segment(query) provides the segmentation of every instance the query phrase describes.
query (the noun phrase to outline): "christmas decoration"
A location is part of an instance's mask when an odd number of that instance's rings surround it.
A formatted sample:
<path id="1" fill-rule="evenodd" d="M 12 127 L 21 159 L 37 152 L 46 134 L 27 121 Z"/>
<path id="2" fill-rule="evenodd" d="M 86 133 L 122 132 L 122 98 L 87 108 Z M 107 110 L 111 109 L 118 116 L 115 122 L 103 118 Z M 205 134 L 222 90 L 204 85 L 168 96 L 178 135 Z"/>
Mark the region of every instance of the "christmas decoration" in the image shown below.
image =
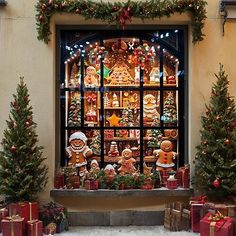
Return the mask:
<path id="1" fill-rule="evenodd" d="M 156 162 L 157 170 L 161 171 L 165 170 L 166 171 L 172 170 L 175 164 L 173 163 L 173 159 L 175 159 L 177 154 L 177 153 L 172 150 L 173 149 L 173 145 L 171 141 L 167 140 L 163 140 L 161 143 L 160 148 L 159 150 L 155 150 L 153 153 L 154 156 L 158 158 Z"/>
<path id="2" fill-rule="evenodd" d="M 116 93 L 113 93 L 112 100 L 112 107 L 119 107 L 119 101 Z"/>
<path id="3" fill-rule="evenodd" d="M 108 156 L 114 157 L 119 156 L 119 151 L 118 150 L 117 143 L 114 141 L 112 141 L 110 147 L 110 149 L 108 153 Z"/>
<path id="4" fill-rule="evenodd" d="M 111 105 L 111 103 L 109 99 L 108 93 L 105 93 L 104 100 L 104 107 L 110 107 Z"/>
<path id="5" fill-rule="evenodd" d="M 134 126 L 134 116 L 132 108 L 131 110 L 129 106 L 128 106 L 126 107 L 122 110 L 122 116 L 120 122 L 120 126 L 126 126 L 131 127 L 129 126 Z"/>
<path id="6" fill-rule="evenodd" d="M 136 63 L 134 64 L 141 66 L 141 69 L 144 70 L 145 68 L 145 64 L 149 62 L 153 62 L 154 60 L 155 54 L 155 50 L 152 48 L 146 43 L 142 44 L 144 45 L 141 45 L 134 49 L 134 55 L 135 59 L 134 59 Z"/>
<path id="7" fill-rule="evenodd" d="M 164 123 L 175 123 L 177 121 L 177 117 L 176 104 L 174 99 L 173 94 L 172 92 L 169 92 L 167 97 L 166 98 L 164 102 L 164 107 L 163 111 L 164 119 Z"/>
<path id="8" fill-rule="evenodd" d="M 44 189 L 47 182 L 47 168 L 43 163 L 45 159 L 42 155 L 42 147 L 37 145 L 38 140 L 37 138 L 36 129 L 37 125 L 33 121 L 33 115 L 32 108 L 29 104 L 29 96 L 27 87 L 22 77 L 20 78 L 20 82 L 17 87 L 17 95 L 13 94 L 14 100 L 11 104 L 11 109 L 9 119 L 7 122 L 8 127 L 4 132 L 4 137 L 2 141 L 2 146 L 0 154 L 0 194 L 6 196 L 6 201 L 12 202 L 23 201 L 30 201 L 36 199 L 38 193 Z M 30 120 L 30 126 L 25 124 Z M 16 124 L 16 128 L 12 127 L 12 124 Z M 14 104 L 17 104 L 17 110 Z"/>
<path id="9" fill-rule="evenodd" d="M 56 0 L 52 1 L 44 0 L 39 0 L 36 5 L 36 14 L 38 37 L 39 40 L 43 40 L 45 43 L 49 43 L 50 27 L 50 20 L 53 15 L 58 12 L 63 13 L 61 12 L 80 14 L 86 18 L 84 19 L 100 19 L 111 24 L 112 23 L 116 23 L 124 27 L 127 21 L 131 21 L 132 17 L 139 18 L 143 20 L 157 18 L 168 17 L 176 13 L 183 13 L 187 12 L 190 13 L 192 21 L 191 23 L 192 27 L 193 43 L 203 40 L 204 35 L 202 31 L 206 17 L 206 9 L 205 9 L 207 2 L 203 0 L 194 1 L 192 0 L 183 0 L 179 1 L 171 0 L 167 0 L 164 2 L 160 0 L 155 0 L 151 2 L 147 1 L 135 2 L 137 1 L 117 2 L 112 3 L 110 2 L 99 2 L 90 0 L 86 1 Z"/>
<path id="10" fill-rule="evenodd" d="M 160 148 L 160 144 L 163 136 L 161 130 L 157 129 L 152 129 L 148 132 L 147 136 L 148 134 L 148 139 L 147 146 L 150 147 L 156 148 Z"/>
<path id="11" fill-rule="evenodd" d="M 117 63 L 113 66 L 112 71 L 110 75 L 107 79 L 108 84 L 111 85 L 127 85 L 134 84 L 134 80 L 130 74 L 129 71 L 129 67 L 121 60 L 123 59 L 119 59 Z"/>
<path id="12" fill-rule="evenodd" d="M 122 151 L 122 155 L 121 160 L 117 161 L 119 162 L 117 163 L 121 165 L 119 169 L 118 170 L 119 173 L 123 175 L 124 174 L 130 174 L 135 172 L 136 170 L 135 166 L 133 165 L 137 162 L 136 161 L 132 156 L 132 151 L 129 149 L 125 149 Z"/>
<path id="13" fill-rule="evenodd" d="M 69 81 L 68 86 L 71 87 L 79 87 L 80 85 L 80 76 L 78 74 L 78 68 L 76 64 L 77 63 L 74 63 L 71 70 L 71 74 L 68 83 Z"/>
<path id="14" fill-rule="evenodd" d="M 86 69 L 86 73 L 84 79 L 84 85 L 87 87 L 94 87 L 99 85 L 98 81 L 97 74 L 95 67 L 91 66 L 88 66 Z"/>
<path id="15" fill-rule="evenodd" d="M 80 97 L 76 96 L 73 96 L 69 107 L 68 120 L 68 125 L 69 127 L 73 127 L 80 126 L 81 124 L 81 102 Z"/>
<path id="16" fill-rule="evenodd" d="M 221 199 L 226 196 L 236 194 L 236 135 L 235 137 L 236 127 L 228 128 L 236 118 L 235 102 L 232 97 L 229 100 L 228 86 L 229 84 L 228 77 L 224 70 L 223 65 L 220 64 L 220 68 L 219 73 L 215 75 L 217 79 L 216 83 L 213 84 L 211 97 L 210 100 L 209 105 L 206 105 L 207 115 L 202 116 L 201 143 L 196 147 L 197 149 L 195 165 L 195 173 L 194 182 L 196 189 L 200 190 L 210 196 Z M 214 186 L 214 180 L 220 180 L 220 185 L 216 184 L 218 187 Z"/>
<path id="17" fill-rule="evenodd" d="M 220 183 L 218 179 L 214 180 L 213 184 L 215 188 L 218 188 L 220 185 Z"/>
<path id="18" fill-rule="evenodd" d="M 84 133 L 83 133 L 79 131 L 72 134 L 69 139 L 70 146 L 67 147 L 66 150 L 67 155 L 69 160 L 69 164 L 71 164 L 76 167 L 77 167 L 79 174 L 82 178 L 87 172 L 87 167 L 86 169 L 87 162 L 87 158 L 91 156 L 93 154 L 91 149 L 87 146 L 87 138 Z"/>
<path id="19" fill-rule="evenodd" d="M 108 53 L 105 49 L 105 47 L 103 47 L 96 45 L 94 48 L 89 51 L 89 60 L 91 64 L 96 64 L 98 60 L 102 59 L 100 58 L 104 58 L 104 56 Z"/>
<path id="20" fill-rule="evenodd" d="M 110 115 L 109 119 L 108 117 L 107 119 L 110 125 L 110 127 L 117 126 L 119 126 L 119 121 L 120 123 L 121 118 L 119 118 L 114 112 L 111 117 Z"/>
<path id="21" fill-rule="evenodd" d="M 101 154 L 101 139 L 100 132 L 95 130 L 93 134 L 92 142 L 90 144 L 90 148 L 91 148 L 94 155 L 96 155 L 100 156 Z"/>
<path id="22" fill-rule="evenodd" d="M 144 122 L 153 122 L 155 118 L 159 119 L 160 117 L 160 115 L 157 110 L 157 105 L 156 98 L 151 94 L 146 94 L 143 99 L 143 112 Z"/>

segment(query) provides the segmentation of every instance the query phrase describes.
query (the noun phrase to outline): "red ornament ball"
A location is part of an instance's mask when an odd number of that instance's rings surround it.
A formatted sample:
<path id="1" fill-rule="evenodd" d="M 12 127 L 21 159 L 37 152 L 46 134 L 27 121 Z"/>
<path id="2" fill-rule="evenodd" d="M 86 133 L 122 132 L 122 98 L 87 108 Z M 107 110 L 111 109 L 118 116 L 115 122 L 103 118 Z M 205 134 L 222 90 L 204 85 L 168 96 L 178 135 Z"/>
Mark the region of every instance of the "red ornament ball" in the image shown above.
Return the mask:
<path id="1" fill-rule="evenodd" d="M 229 145 L 230 144 L 230 140 L 228 139 L 227 138 L 224 142 L 225 145 Z"/>
<path id="2" fill-rule="evenodd" d="M 213 183 L 214 187 L 217 188 L 220 186 L 220 181 L 217 179 L 215 179 Z"/>
<path id="3" fill-rule="evenodd" d="M 11 152 L 15 153 L 17 149 L 14 145 L 10 148 Z"/>

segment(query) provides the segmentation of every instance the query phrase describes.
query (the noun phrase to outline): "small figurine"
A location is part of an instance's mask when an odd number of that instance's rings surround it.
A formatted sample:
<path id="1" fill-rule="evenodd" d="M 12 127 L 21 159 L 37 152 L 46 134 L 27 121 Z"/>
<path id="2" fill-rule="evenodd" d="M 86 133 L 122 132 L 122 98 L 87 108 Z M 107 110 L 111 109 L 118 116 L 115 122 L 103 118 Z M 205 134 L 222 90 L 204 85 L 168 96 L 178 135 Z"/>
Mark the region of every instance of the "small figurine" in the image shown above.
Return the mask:
<path id="1" fill-rule="evenodd" d="M 136 169 L 134 165 L 136 162 L 136 161 L 132 156 L 132 151 L 129 149 L 127 148 L 122 151 L 122 155 L 121 160 L 117 161 L 119 162 L 117 163 L 121 165 L 119 169 L 118 170 L 119 173 L 122 174 L 130 174 L 135 173 Z"/>
<path id="2" fill-rule="evenodd" d="M 113 157 L 119 156 L 119 151 L 118 150 L 117 143 L 114 141 L 112 141 L 110 147 L 110 149 L 108 153 L 108 156 Z"/>
<path id="3" fill-rule="evenodd" d="M 100 171 L 100 168 L 98 163 L 96 159 L 94 159 L 91 161 L 90 168 L 91 166 L 90 171 Z"/>
<path id="4" fill-rule="evenodd" d="M 113 94 L 112 103 L 112 107 L 119 107 L 119 103 L 116 93 Z"/>
<path id="5" fill-rule="evenodd" d="M 156 167 L 157 165 L 156 170 L 163 171 L 163 170 L 168 171 L 172 170 L 175 164 L 173 163 L 173 159 L 175 159 L 177 155 L 177 153 L 173 151 L 172 152 L 173 146 L 173 145 L 171 141 L 167 140 L 163 140 L 161 143 L 160 148 L 159 150 L 154 150 L 153 154 L 156 158 L 157 156 Z"/>
<path id="6" fill-rule="evenodd" d="M 114 177 L 116 174 L 115 168 L 110 164 L 106 165 L 106 166 L 104 170 L 105 173 L 108 178 L 114 178 Z"/>
<path id="7" fill-rule="evenodd" d="M 84 85 L 88 87 L 93 87 L 98 86 L 98 82 L 97 75 L 95 67 L 91 66 L 88 66 L 86 70 L 86 74 L 84 78 Z"/>
<path id="8" fill-rule="evenodd" d="M 70 147 L 69 145 L 66 149 L 67 156 L 68 154 L 69 161 L 68 165 L 74 165 L 77 169 L 79 172 L 80 177 L 84 176 L 87 171 L 86 164 L 87 166 L 87 158 L 93 155 L 92 151 L 87 145 L 87 138 L 84 133 L 83 133 L 79 131 L 72 134 L 69 139 Z"/>
<path id="9" fill-rule="evenodd" d="M 158 117 L 159 120 L 160 115 L 157 110 L 158 104 L 157 106 L 156 98 L 151 94 L 146 94 L 143 99 L 144 101 L 143 109 L 143 113 L 144 121 L 149 122 L 153 122 L 155 117 Z"/>

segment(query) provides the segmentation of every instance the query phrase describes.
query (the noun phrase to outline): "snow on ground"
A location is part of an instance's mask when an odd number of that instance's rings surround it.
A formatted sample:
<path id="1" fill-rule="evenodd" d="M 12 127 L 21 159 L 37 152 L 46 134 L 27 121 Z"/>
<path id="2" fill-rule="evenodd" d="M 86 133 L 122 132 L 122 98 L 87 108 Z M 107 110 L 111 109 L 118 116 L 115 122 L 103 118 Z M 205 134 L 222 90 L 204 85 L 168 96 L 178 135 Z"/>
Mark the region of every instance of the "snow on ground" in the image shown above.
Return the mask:
<path id="1" fill-rule="evenodd" d="M 96 227 L 89 227 L 80 226 L 76 227 L 70 227 L 70 229 L 68 232 L 64 232 L 60 234 L 56 234 L 56 235 L 65 236 L 199 236 L 199 234 L 197 233 L 188 232 L 184 231 L 176 232 L 172 232 L 165 230 L 163 226 L 142 226 L 112 227 L 100 227 L 102 226 Z"/>

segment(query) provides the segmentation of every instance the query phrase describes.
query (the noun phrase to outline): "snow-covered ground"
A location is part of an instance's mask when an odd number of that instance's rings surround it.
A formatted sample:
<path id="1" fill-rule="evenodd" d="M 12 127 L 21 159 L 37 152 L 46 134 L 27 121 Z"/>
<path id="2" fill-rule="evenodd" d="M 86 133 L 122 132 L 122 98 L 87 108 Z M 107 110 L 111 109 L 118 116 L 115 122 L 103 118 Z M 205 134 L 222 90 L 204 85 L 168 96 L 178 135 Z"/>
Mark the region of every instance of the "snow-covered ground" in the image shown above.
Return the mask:
<path id="1" fill-rule="evenodd" d="M 199 234 L 197 233 L 187 232 L 183 231 L 177 232 L 172 232 L 165 230 L 163 226 L 142 226 L 110 227 L 100 227 L 102 226 L 96 227 L 89 227 L 80 226 L 76 227 L 70 227 L 70 229 L 68 232 L 64 232 L 60 234 L 56 234 L 56 235 L 65 236 L 199 236 Z"/>

